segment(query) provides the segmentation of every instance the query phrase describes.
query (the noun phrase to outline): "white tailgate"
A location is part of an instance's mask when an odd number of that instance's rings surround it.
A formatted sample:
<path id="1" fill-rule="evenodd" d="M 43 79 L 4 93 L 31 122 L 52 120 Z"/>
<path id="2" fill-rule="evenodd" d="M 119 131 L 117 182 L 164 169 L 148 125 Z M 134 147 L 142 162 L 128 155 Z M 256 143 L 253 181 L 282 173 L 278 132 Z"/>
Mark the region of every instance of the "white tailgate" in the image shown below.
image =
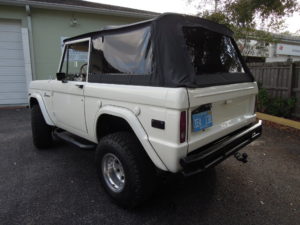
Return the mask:
<path id="1" fill-rule="evenodd" d="M 194 150 L 228 134 L 254 121 L 255 121 L 254 107 L 255 103 L 255 97 L 258 91 L 257 84 L 255 83 L 243 83 L 210 87 L 205 88 L 189 89 L 188 90 L 190 105 L 188 121 L 189 125 L 188 134 L 189 152 Z M 213 125 L 211 127 L 198 131 L 193 131 L 192 118 L 192 112 L 201 106 L 206 104 L 211 104 L 212 121 Z"/>

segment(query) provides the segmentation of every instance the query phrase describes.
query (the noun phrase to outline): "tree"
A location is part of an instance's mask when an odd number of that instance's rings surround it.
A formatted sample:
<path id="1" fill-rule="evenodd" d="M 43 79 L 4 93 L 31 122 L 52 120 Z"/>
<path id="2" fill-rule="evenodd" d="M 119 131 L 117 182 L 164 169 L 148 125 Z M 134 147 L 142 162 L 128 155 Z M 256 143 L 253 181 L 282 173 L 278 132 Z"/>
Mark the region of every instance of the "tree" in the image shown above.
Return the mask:
<path id="1" fill-rule="evenodd" d="M 284 21 L 284 17 L 291 15 L 300 8 L 298 5 L 297 0 L 263 0 L 265 1 L 257 0 L 213 0 L 214 10 L 208 10 L 202 7 L 208 4 L 208 0 L 188 0 L 189 3 L 193 3 L 197 5 L 199 10 L 200 10 L 199 15 L 207 17 L 216 20 L 222 19 L 217 22 L 224 22 L 228 25 L 240 28 L 244 28 L 246 27 L 253 28 L 257 28 L 258 23 L 263 24 L 265 28 L 273 29 L 277 29 L 282 27 Z M 211 5 L 212 1 L 209 1 Z"/>
<path id="2" fill-rule="evenodd" d="M 291 15 L 299 9 L 299 6 L 296 0 L 263 0 L 265 1 L 257 0 L 214 0 L 212 5 L 213 10 L 210 10 L 204 7 L 208 4 L 208 0 L 186 0 L 191 4 L 196 4 L 200 12 L 197 14 L 203 17 L 214 21 L 226 25 L 234 31 L 236 38 L 245 40 L 245 45 L 250 38 L 254 38 L 258 40 L 269 42 L 274 40 L 270 32 L 278 31 L 284 27 L 284 18 Z M 213 2 L 209 0 L 210 4 Z"/>

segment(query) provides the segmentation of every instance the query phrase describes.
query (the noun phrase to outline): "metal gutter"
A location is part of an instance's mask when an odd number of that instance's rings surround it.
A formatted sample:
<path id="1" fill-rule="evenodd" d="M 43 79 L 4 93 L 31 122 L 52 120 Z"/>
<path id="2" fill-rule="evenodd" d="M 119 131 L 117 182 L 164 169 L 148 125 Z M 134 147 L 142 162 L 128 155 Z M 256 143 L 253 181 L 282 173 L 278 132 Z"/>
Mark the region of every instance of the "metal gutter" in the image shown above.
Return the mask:
<path id="1" fill-rule="evenodd" d="M 32 76 L 32 80 L 34 80 L 36 79 L 35 68 L 35 60 L 34 56 L 33 41 L 32 27 L 31 14 L 30 6 L 29 5 L 25 5 L 26 12 L 27 16 L 27 22 L 29 38 L 29 47 L 30 51 L 31 65 Z"/>
<path id="2" fill-rule="evenodd" d="M 300 43 L 300 38 L 299 40 L 293 39 L 284 38 L 276 37 L 277 39 L 277 43 L 282 43 L 295 44 L 299 45 Z"/>
<path id="3" fill-rule="evenodd" d="M 299 45 L 300 41 L 300 36 L 291 36 L 279 34 L 273 34 L 274 37 L 280 40 L 282 40 L 287 42 L 298 43 Z"/>
<path id="4" fill-rule="evenodd" d="M 151 13 L 137 12 L 133 12 L 118 10 L 105 9 L 88 7 L 84 6 L 80 6 L 63 4 L 52 3 L 42 2 L 31 1 L 17 0 L 13 1 L 9 0 L 0 0 L 0 4 L 18 6 L 23 6 L 30 5 L 30 6 L 35 8 L 50 9 L 68 11 L 85 13 L 89 13 L 107 15 L 111 15 L 128 17 L 133 18 L 141 18 L 143 19 L 152 18 L 160 14 L 158 13 Z"/>

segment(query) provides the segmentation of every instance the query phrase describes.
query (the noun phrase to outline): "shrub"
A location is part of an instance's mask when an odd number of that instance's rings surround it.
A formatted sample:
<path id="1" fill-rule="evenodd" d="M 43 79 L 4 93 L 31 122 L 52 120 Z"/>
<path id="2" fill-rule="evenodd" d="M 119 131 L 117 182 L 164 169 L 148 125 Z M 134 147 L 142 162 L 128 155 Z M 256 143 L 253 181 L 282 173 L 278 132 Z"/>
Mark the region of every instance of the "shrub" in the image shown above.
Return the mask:
<path id="1" fill-rule="evenodd" d="M 257 111 L 261 112 L 265 112 L 266 110 L 266 108 L 269 104 L 270 98 L 266 89 L 264 88 L 259 88 L 259 91 L 257 97 L 256 105 Z"/>
<path id="2" fill-rule="evenodd" d="M 256 107 L 259 112 L 265 113 L 276 116 L 290 118 L 295 107 L 296 103 L 296 98 L 292 97 L 291 98 L 271 97 L 270 96 L 266 89 L 261 87 L 261 85 L 259 85 L 259 94 L 258 92 Z"/>

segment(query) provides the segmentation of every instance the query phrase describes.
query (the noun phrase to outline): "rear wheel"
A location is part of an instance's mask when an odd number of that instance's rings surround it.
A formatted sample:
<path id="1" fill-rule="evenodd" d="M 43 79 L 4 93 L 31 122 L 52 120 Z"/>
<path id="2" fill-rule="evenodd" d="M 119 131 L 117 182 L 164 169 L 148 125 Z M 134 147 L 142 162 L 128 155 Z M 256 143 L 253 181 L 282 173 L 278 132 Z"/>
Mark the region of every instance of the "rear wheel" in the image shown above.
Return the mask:
<path id="1" fill-rule="evenodd" d="M 42 149 L 47 148 L 51 146 L 53 141 L 52 136 L 52 127 L 50 126 L 46 123 L 40 108 L 38 104 L 36 104 L 32 106 L 31 111 L 31 122 L 33 141 L 34 145 L 39 149 Z"/>
<path id="2" fill-rule="evenodd" d="M 128 208 L 132 208 L 139 205 L 149 198 L 153 191 L 156 183 L 156 179 L 154 166 L 144 151 L 144 150 L 140 143 L 133 133 L 126 132 L 113 133 L 102 138 L 99 143 L 96 152 L 96 161 L 98 174 L 102 185 L 113 200 L 122 207 Z"/>

